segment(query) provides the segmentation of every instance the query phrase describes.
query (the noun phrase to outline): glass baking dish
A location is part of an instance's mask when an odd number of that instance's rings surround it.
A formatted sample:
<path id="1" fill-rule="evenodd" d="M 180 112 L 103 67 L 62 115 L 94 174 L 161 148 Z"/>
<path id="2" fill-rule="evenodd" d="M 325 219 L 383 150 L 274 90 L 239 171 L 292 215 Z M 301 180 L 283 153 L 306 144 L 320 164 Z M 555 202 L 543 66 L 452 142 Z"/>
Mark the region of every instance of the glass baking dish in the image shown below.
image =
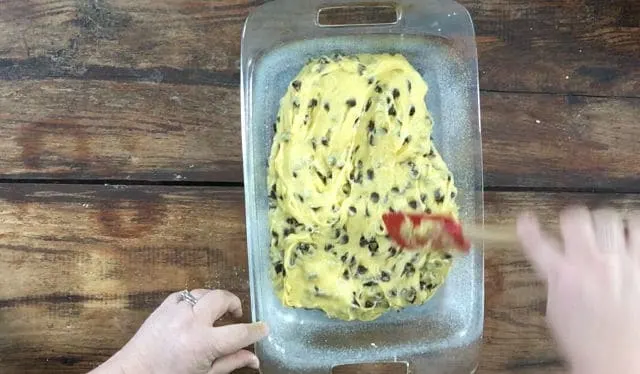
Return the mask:
<path id="1" fill-rule="evenodd" d="M 484 299 L 483 246 L 474 246 L 470 254 L 456 258 L 447 280 L 434 297 L 423 305 L 389 313 L 372 322 L 347 322 L 328 318 L 320 311 L 288 308 L 283 306 L 275 295 L 270 278 L 267 168 L 275 122 L 280 100 L 292 79 L 309 59 L 323 55 L 367 53 L 400 53 L 421 73 L 429 86 L 427 104 L 434 118 L 433 139 L 455 178 L 459 193 L 457 198 L 462 223 L 483 223 L 483 185 L 477 61 L 474 29 L 470 15 L 460 4 L 447 0 L 399 0 L 391 2 L 334 0 L 313 1 L 277 0 L 259 7 L 247 18 L 242 38 L 241 73 L 242 129 L 247 236 L 253 321 L 266 321 L 271 327 L 271 336 L 256 345 L 256 352 L 261 361 L 261 372 L 267 374 L 307 373 L 327 374 L 339 365 L 379 362 L 405 362 L 408 372 L 437 374 L 470 373 L 476 369 L 482 337 Z M 393 8 L 396 16 L 389 23 L 320 24 L 322 11 L 368 6 Z"/>

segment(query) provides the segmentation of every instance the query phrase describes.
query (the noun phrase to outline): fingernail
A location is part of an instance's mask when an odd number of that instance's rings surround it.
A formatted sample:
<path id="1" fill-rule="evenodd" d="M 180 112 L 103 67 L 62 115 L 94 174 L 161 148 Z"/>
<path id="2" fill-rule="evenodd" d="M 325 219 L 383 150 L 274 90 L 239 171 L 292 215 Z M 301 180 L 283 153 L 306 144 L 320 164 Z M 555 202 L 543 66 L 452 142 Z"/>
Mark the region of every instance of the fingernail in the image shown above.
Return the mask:
<path id="1" fill-rule="evenodd" d="M 258 358 L 254 356 L 254 357 L 251 362 L 250 361 L 249 367 L 256 370 L 259 369 L 259 360 Z"/>
<path id="2" fill-rule="evenodd" d="M 249 327 L 253 332 L 256 336 L 260 336 L 260 340 L 261 339 L 267 336 L 269 332 L 269 329 L 266 323 L 262 322 L 257 322 L 249 324 Z"/>

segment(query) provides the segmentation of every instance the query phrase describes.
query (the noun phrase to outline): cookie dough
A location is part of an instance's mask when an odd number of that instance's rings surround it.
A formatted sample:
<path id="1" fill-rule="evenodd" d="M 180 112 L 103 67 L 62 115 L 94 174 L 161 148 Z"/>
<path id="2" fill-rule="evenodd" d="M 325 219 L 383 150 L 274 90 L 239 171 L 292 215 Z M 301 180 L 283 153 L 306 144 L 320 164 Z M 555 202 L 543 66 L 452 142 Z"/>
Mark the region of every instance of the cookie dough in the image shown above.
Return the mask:
<path id="1" fill-rule="evenodd" d="M 385 211 L 425 212 L 458 216 L 454 179 L 430 138 L 433 122 L 425 103 L 428 85 L 403 56 L 387 54 L 367 55 L 323 57 L 311 60 L 290 84 L 278 112 L 268 169 L 271 273 L 277 295 L 285 306 L 323 310 L 330 317 L 345 320 L 374 320 L 389 310 L 424 304 L 445 280 L 451 265 L 451 256 L 444 251 L 410 251 L 399 248 L 388 238 L 381 216 Z"/>

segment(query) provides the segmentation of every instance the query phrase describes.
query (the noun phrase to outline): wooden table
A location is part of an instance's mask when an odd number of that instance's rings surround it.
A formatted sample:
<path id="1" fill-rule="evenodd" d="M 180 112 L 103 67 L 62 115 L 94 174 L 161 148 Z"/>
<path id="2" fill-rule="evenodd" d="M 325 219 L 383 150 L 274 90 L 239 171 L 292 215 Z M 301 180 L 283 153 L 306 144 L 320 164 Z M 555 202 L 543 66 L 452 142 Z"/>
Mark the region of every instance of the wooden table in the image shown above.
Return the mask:
<path id="1" fill-rule="evenodd" d="M 248 316 L 248 299 L 240 133 L 239 58 L 241 28 L 247 13 L 263 1 L 235 0 L 0 0 L 0 373 L 84 373 L 106 359 L 128 340 L 143 320 L 168 293 L 187 287 L 225 288 L 241 296 Z M 522 209 L 533 208 L 551 223 L 560 207 L 575 203 L 608 204 L 626 209 L 640 208 L 640 3 L 636 0 L 464 0 L 476 23 L 481 77 L 487 220 L 508 222 Z M 565 371 L 544 323 L 545 291 L 516 247 L 486 249 L 486 309 L 485 342 L 480 373 L 560 373 Z"/>

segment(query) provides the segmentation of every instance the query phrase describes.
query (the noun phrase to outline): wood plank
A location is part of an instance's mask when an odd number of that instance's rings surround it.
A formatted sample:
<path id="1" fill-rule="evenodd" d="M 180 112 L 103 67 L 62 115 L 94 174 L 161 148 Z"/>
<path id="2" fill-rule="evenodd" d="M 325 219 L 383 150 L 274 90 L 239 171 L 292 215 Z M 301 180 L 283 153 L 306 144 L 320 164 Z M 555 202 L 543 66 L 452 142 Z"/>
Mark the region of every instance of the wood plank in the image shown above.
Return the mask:
<path id="1" fill-rule="evenodd" d="M 241 191 L 236 189 L 102 186 L 5 184 L 0 186 L 0 275 L 0 308 L 0 373 L 82 373 L 103 361 L 129 339 L 149 313 L 171 292 L 186 288 L 225 288 L 242 297 L 245 315 L 249 315 L 248 280 L 244 225 L 244 211 Z"/>
<path id="2" fill-rule="evenodd" d="M 80 78 L 121 79 L 141 79 L 173 82 L 181 80 L 197 84 L 199 80 L 237 85 L 242 24 L 247 14 L 265 0 L 181 1 L 162 0 L 154 1 L 100 0 L 89 2 L 78 2 L 71 0 L 3 0 L 0 5 L 0 79 L 42 78 L 48 76 L 66 76 Z M 593 95 L 640 96 L 640 69 L 637 62 L 640 58 L 640 3 L 634 0 L 566 0 L 560 1 L 538 0 L 461 0 L 471 13 L 477 30 L 482 89 L 491 90 L 586 94 Z M 184 76 L 183 69 L 192 73 Z"/>
<path id="3" fill-rule="evenodd" d="M 242 177 L 239 99 L 238 90 L 222 87 L 98 81 L 49 80 L 4 82 L 0 87 L 0 131 L 3 135 L 0 141 L 0 178 L 22 179 L 39 178 L 107 179 L 182 181 L 240 181 Z"/>
<path id="4" fill-rule="evenodd" d="M 558 188 L 640 192 L 640 174 L 637 169 L 640 162 L 640 127 L 637 122 L 640 117 L 640 99 L 595 98 L 566 95 L 539 95 L 492 93 L 484 93 L 481 99 L 482 106 L 483 144 L 485 183 L 489 188 Z"/>
<path id="5" fill-rule="evenodd" d="M 0 140 L 0 179 L 103 179 L 204 182 L 209 181 L 242 182 L 239 93 L 237 89 L 220 87 L 124 82 L 64 80 L 41 81 L 11 81 L 0 86 L 0 131 L 4 135 Z M 525 94 L 483 92 L 481 98 L 484 151 L 485 183 L 487 187 L 606 189 L 640 192 L 640 175 L 636 172 L 640 159 L 640 127 L 636 124 L 640 115 L 640 99 L 624 98 L 595 98 L 571 95 Z"/>
<path id="6" fill-rule="evenodd" d="M 0 373 L 83 373 L 103 361 L 123 344 L 168 293 L 175 290 L 202 286 L 228 289 L 242 298 L 246 316 L 249 308 L 242 196 L 241 189 L 148 186 L 128 187 L 72 185 L 28 185 L 2 184 L 0 191 L 0 274 L 11 274 L 0 279 Z M 486 309 L 485 342 L 480 373 L 562 373 L 562 363 L 554 349 L 544 322 L 545 292 L 520 252 L 513 248 L 486 248 Z M 553 212 L 566 205 L 581 202 L 594 206 L 606 203 L 625 208 L 640 209 L 640 197 L 636 195 L 526 193 L 493 193 L 486 193 L 486 216 L 490 222 L 508 222 L 521 210 L 531 208 L 541 212 L 544 222 L 555 222 Z"/>

